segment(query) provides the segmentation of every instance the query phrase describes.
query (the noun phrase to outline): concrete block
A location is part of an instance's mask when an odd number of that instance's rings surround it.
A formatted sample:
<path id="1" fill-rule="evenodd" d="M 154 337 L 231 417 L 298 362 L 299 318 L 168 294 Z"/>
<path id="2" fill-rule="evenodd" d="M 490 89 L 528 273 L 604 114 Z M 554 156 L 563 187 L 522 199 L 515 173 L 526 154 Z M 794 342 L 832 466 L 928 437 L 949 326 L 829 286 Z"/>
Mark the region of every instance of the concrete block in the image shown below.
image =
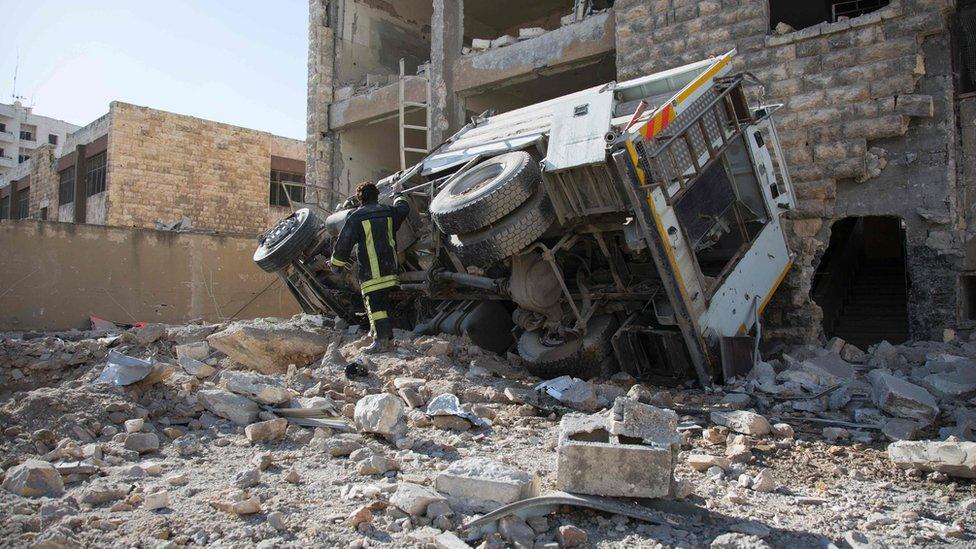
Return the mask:
<path id="1" fill-rule="evenodd" d="M 435 478 L 435 487 L 439 492 L 447 494 L 452 508 L 466 512 L 487 512 L 492 511 L 503 505 L 539 495 L 540 483 L 538 477 L 515 469 L 502 463 L 485 458 L 471 457 L 454 462 Z"/>
<path id="2" fill-rule="evenodd" d="M 557 488 L 565 491 L 604 496 L 639 497 L 664 497 L 669 495 L 674 465 L 674 451 L 670 444 L 651 444 L 627 443 L 611 437 L 609 420 L 600 416 L 581 416 L 577 414 L 566 414 L 561 422 L 558 452 Z"/>
<path id="3" fill-rule="evenodd" d="M 523 28 L 519 29 L 519 33 L 518 40 L 525 40 L 540 36 L 547 32 L 544 28 L 538 27 L 532 27 L 530 28 Z"/>
<path id="4" fill-rule="evenodd" d="M 933 394 L 943 400 L 950 399 L 968 399 L 976 394 L 976 370 L 970 369 L 960 369 L 956 371 L 932 374 L 924 377 L 922 384 Z"/>
<path id="5" fill-rule="evenodd" d="M 916 468 L 925 471 L 937 471 L 954 476 L 968 478 L 976 478 L 976 443 L 949 440 L 945 441 L 900 441 L 892 443 L 888 447 L 889 458 L 898 466 L 904 469 Z"/>
<path id="6" fill-rule="evenodd" d="M 681 438 L 677 432 L 678 415 L 673 411 L 643 404 L 633 399 L 625 397 L 620 397 L 615 400 L 613 408 L 613 420 L 610 425 L 610 433 L 617 436 L 624 436 L 642 439 L 646 443 L 655 443 L 667 446 L 675 445 L 680 448 Z"/>
<path id="7" fill-rule="evenodd" d="M 920 420 L 927 424 L 931 423 L 937 416 L 940 410 L 934 397 L 924 388 L 906 381 L 880 370 L 874 370 L 869 374 L 872 384 L 872 400 L 879 408 L 897 417 Z"/>
<path id="8" fill-rule="evenodd" d="M 727 427 L 731 430 L 742 434 L 759 436 L 768 435 L 771 431 L 771 427 L 766 418 L 753 412 L 739 410 L 735 411 L 716 411 L 711 413 L 710 418 L 713 423 Z"/>
<path id="9" fill-rule="evenodd" d="M 475 51 L 483 51 L 489 49 L 492 41 L 487 39 L 474 38 L 472 41 L 471 49 Z"/>

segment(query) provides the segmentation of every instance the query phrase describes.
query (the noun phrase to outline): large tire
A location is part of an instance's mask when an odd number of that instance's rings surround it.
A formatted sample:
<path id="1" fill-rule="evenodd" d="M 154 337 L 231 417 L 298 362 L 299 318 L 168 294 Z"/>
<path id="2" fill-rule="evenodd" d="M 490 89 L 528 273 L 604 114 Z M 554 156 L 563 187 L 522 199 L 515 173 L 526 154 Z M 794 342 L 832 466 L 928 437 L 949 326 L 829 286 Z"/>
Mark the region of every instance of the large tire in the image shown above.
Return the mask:
<path id="1" fill-rule="evenodd" d="M 299 257 L 316 238 L 319 226 L 319 220 L 312 211 L 307 208 L 301 208 L 277 223 L 262 236 L 261 243 L 254 254 L 253 259 L 262 270 L 273 273 L 284 269 L 295 259 Z"/>
<path id="2" fill-rule="evenodd" d="M 541 331 L 526 332 L 519 338 L 518 351 L 529 373 L 543 379 L 550 379 L 566 375 L 580 377 L 586 379 L 599 375 L 601 362 L 613 354 L 610 339 L 617 327 L 616 320 L 611 314 L 592 318 L 587 325 L 587 334 L 582 338 L 568 341 L 556 346 L 547 346 L 541 339 Z"/>
<path id="3" fill-rule="evenodd" d="M 543 188 L 540 186 L 532 197 L 509 215 L 498 222 L 476 232 L 465 234 L 456 234 L 449 237 L 447 244 L 464 265 L 486 267 L 498 261 L 518 254 L 546 232 L 555 220 L 554 210 Z"/>
<path id="4" fill-rule="evenodd" d="M 446 234 L 464 234 L 478 231 L 505 217 L 531 198 L 540 184 L 541 177 L 538 166 L 530 154 L 523 151 L 514 151 L 485 160 L 469 170 L 439 192 L 430 204 L 429 209 L 432 218 L 442 232 Z"/>

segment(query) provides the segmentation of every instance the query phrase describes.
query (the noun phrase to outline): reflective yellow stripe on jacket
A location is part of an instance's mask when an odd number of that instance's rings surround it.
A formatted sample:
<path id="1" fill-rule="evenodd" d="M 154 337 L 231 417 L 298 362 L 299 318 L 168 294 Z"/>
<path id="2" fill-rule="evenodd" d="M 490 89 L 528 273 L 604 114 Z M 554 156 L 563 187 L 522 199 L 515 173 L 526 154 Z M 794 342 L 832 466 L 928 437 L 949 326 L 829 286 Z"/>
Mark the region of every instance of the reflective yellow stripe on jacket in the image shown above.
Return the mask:
<path id="1" fill-rule="evenodd" d="M 371 279 L 361 283 L 361 292 L 364 294 L 392 287 L 399 285 L 399 276 L 394 274 Z"/>

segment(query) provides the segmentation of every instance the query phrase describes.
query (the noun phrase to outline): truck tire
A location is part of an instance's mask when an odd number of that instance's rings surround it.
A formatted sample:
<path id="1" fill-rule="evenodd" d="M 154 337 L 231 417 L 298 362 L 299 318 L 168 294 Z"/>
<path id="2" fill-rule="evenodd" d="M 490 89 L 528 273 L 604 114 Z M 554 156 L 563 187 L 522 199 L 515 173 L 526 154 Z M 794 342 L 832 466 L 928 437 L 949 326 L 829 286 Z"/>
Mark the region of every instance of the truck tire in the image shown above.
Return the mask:
<path id="1" fill-rule="evenodd" d="M 518 342 L 518 351 L 529 373 L 543 379 L 550 379 L 565 375 L 569 375 L 586 379 L 600 375 L 600 364 L 613 353 L 610 340 L 617 327 L 616 319 L 611 314 L 591 318 L 587 326 L 587 334 L 582 338 L 568 341 L 556 346 L 548 346 L 541 339 L 541 330 L 523 333 Z"/>
<path id="2" fill-rule="evenodd" d="M 539 186 L 541 178 L 538 166 L 530 154 L 523 151 L 515 151 L 487 159 L 469 170 L 439 192 L 430 204 L 429 209 L 432 218 L 442 232 L 446 234 L 463 234 L 475 232 L 503 218 L 531 198 Z"/>
<path id="3" fill-rule="evenodd" d="M 301 208 L 278 222 L 261 237 L 261 242 L 254 254 L 253 259 L 262 270 L 272 273 L 284 269 L 295 259 L 299 257 L 316 238 L 319 226 L 319 220 L 312 211 L 307 208 Z"/>
<path id="4" fill-rule="evenodd" d="M 555 220 L 555 213 L 543 188 L 540 186 L 531 198 L 498 222 L 472 233 L 451 235 L 447 242 L 449 247 L 458 257 L 464 265 L 486 267 L 496 262 L 519 253 L 544 234 L 549 227 Z"/>

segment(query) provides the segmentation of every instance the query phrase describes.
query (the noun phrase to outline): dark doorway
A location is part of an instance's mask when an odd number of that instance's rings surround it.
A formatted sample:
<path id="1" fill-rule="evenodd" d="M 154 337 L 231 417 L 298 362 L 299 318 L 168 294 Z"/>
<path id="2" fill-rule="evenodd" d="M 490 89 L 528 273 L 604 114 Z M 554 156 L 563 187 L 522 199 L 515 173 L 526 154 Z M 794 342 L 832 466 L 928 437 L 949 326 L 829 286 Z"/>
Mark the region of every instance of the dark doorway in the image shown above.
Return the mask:
<path id="1" fill-rule="evenodd" d="M 848 218 L 835 222 L 832 227 L 830 241 L 814 277 L 811 293 L 813 298 L 823 311 L 823 328 L 828 337 L 838 336 L 863 349 L 884 339 L 895 344 L 909 339 L 907 301 L 909 282 L 906 269 L 905 234 L 902 220 L 896 217 L 868 216 Z"/>

